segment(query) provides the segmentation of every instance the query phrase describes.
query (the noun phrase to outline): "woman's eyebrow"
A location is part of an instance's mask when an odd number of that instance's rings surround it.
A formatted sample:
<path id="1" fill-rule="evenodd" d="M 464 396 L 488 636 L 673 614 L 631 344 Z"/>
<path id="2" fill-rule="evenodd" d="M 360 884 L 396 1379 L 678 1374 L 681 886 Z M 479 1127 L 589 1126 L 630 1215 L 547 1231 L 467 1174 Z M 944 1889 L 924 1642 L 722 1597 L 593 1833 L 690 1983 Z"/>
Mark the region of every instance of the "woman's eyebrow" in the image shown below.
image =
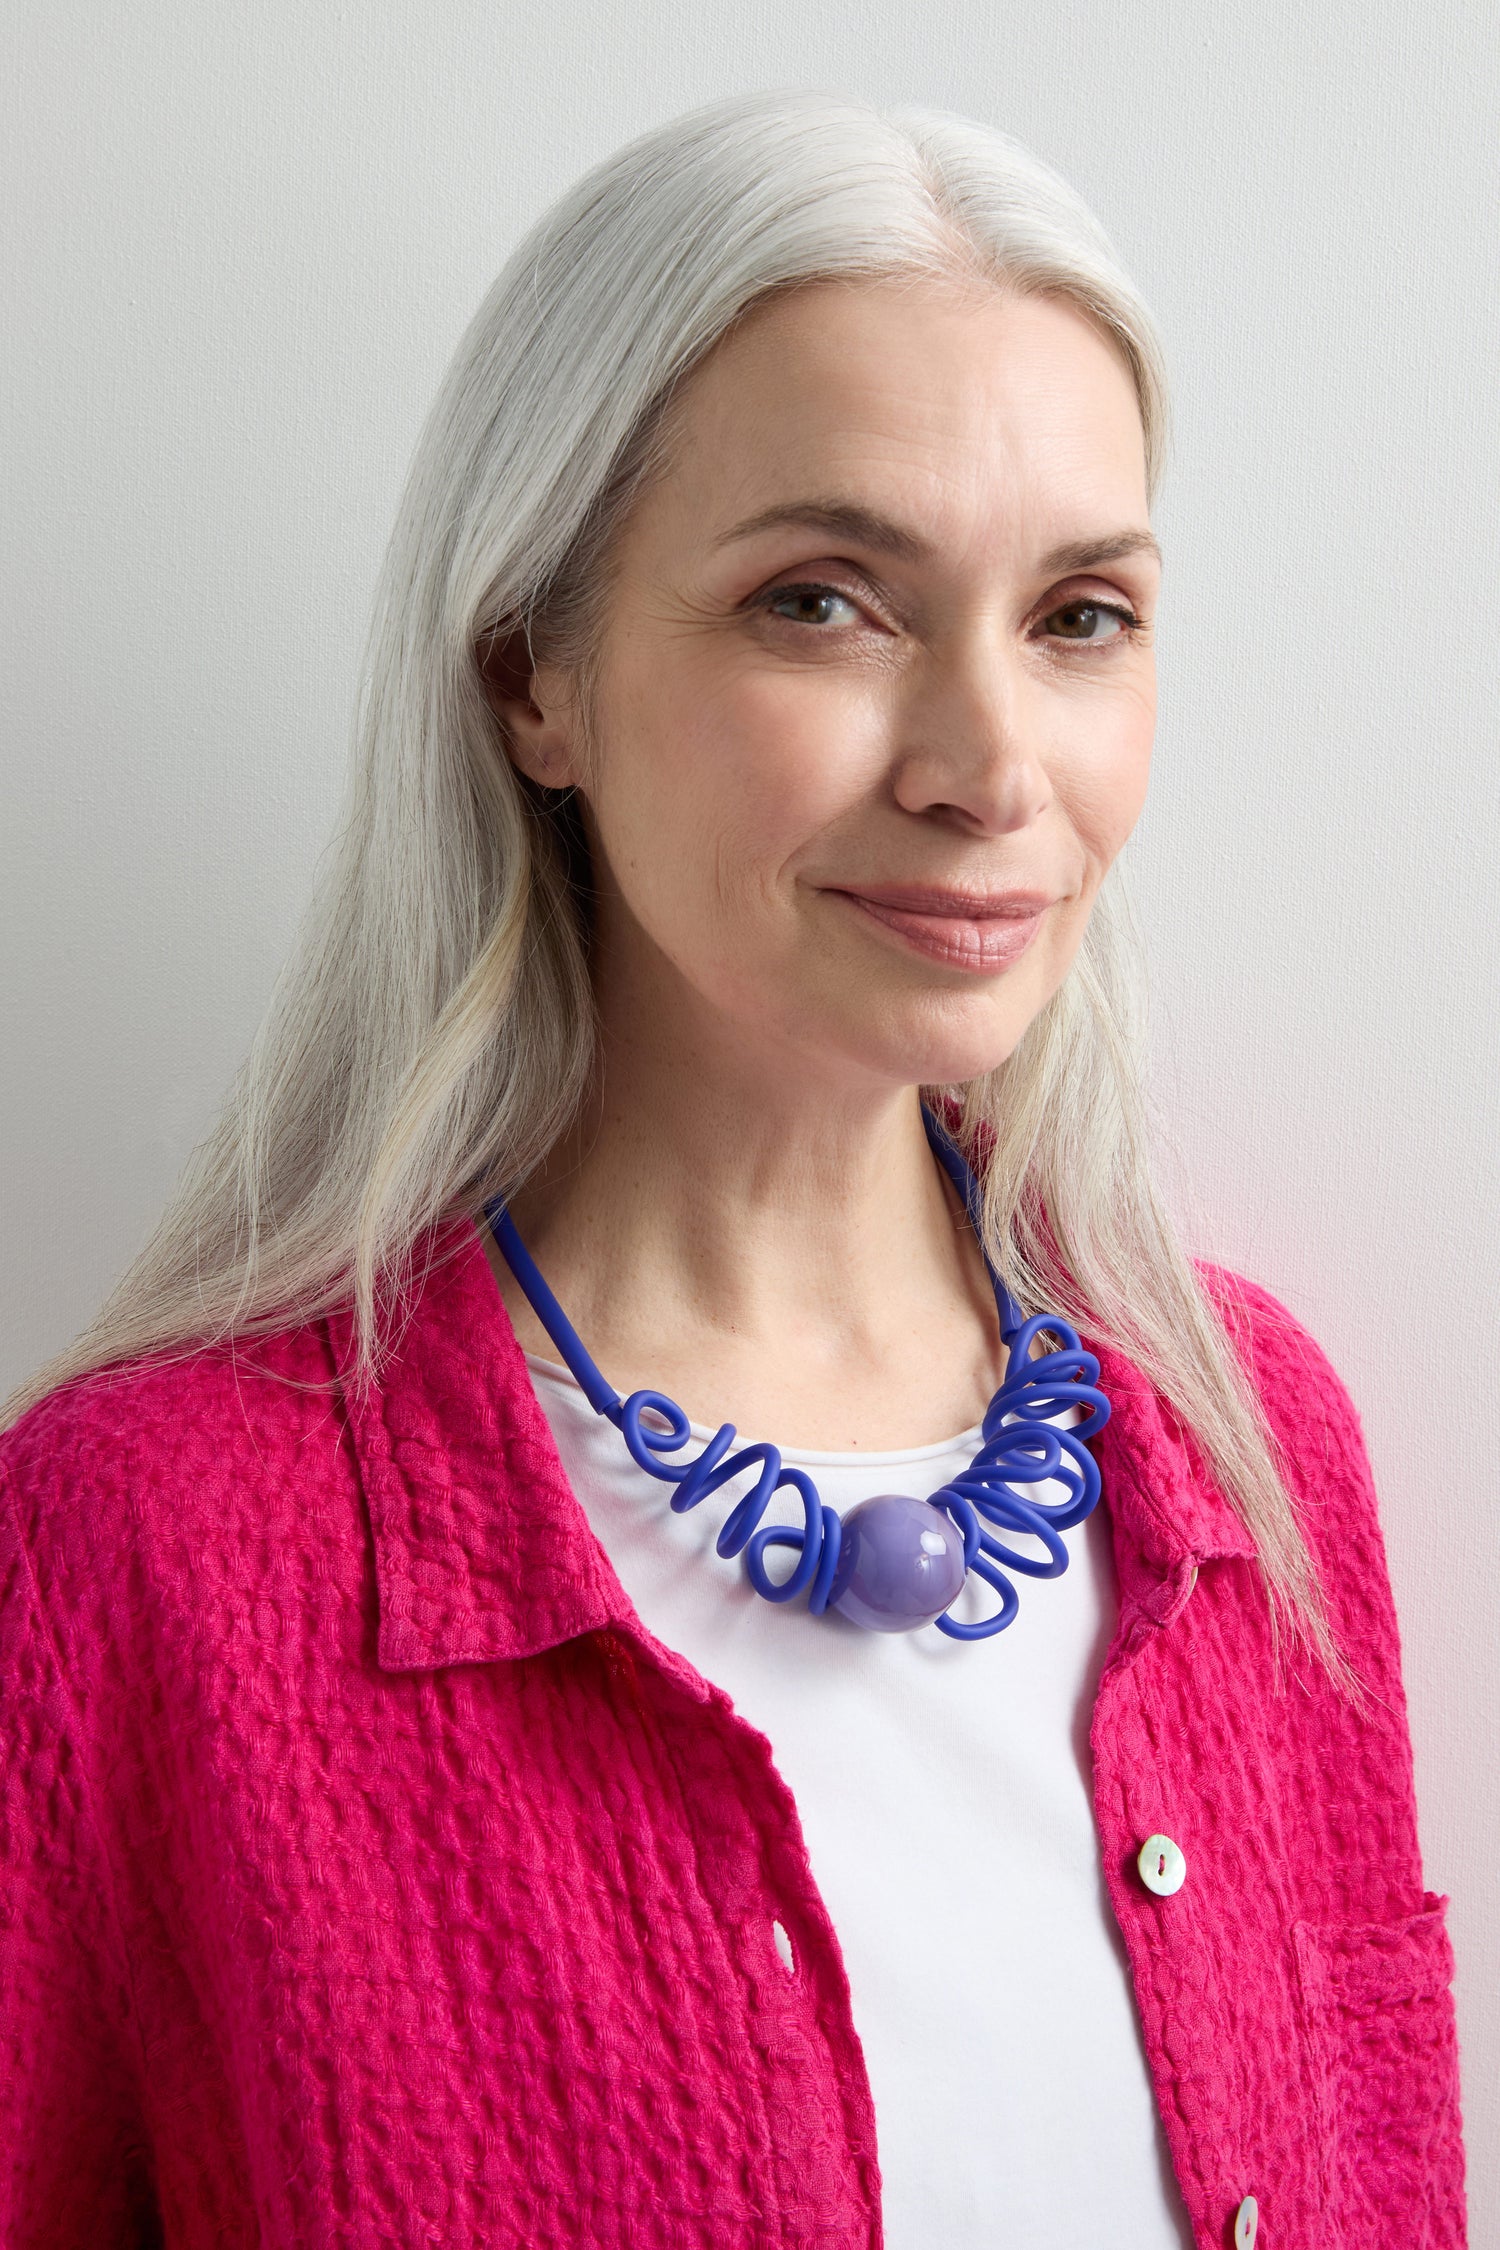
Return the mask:
<path id="1" fill-rule="evenodd" d="M 885 515 L 856 502 L 813 499 L 779 503 L 755 513 L 719 536 L 714 545 L 723 547 L 777 527 L 796 526 L 820 529 L 915 564 L 931 558 L 934 545 L 916 532 Z M 1120 559 L 1141 551 L 1162 560 L 1160 545 L 1147 529 L 1131 529 L 1063 543 L 1041 558 L 1039 568 L 1044 575 L 1057 575 Z"/>
<path id="2" fill-rule="evenodd" d="M 746 519 L 721 535 L 714 545 L 724 546 L 781 526 L 803 526 L 824 530 L 913 563 L 926 559 L 934 552 L 928 540 L 880 513 L 858 503 L 835 500 L 799 500 L 773 505 Z"/>
<path id="3" fill-rule="evenodd" d="M 1125 558 L 1137 553 L 1150 554 L 1159 563 L 1163 562 L 1162 550 L 1153 535 L 1147 530 L 1132 529 L 1102 536 L 1085 538 L 1056 547 L 1041 559 L 1040 569 L 1045 575 L 1058 575 Z"/>

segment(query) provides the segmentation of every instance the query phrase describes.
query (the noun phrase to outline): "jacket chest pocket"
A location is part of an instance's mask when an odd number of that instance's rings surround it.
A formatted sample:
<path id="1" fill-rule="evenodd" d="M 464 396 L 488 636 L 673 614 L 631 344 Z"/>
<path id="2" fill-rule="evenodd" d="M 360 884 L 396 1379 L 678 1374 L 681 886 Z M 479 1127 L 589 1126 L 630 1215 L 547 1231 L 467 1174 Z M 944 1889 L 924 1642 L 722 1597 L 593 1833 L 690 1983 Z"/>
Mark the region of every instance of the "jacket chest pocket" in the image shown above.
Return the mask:
<path id="1" fill-rule="evenodd" d="M 1364 2250 L 1446 2250 L 1465 2241 L 1454 2016 L 1450 1988 L 1454 1964 L 1445 1924 L 1447 1899 L 1427 1892 L 1419 1914 L 1374 1924 L 1295 1925 L 1293 1935 L 1307 2018 L 1313 2081 L 1308 2091 L 1321 2133 L 1327 2241 Z"/>

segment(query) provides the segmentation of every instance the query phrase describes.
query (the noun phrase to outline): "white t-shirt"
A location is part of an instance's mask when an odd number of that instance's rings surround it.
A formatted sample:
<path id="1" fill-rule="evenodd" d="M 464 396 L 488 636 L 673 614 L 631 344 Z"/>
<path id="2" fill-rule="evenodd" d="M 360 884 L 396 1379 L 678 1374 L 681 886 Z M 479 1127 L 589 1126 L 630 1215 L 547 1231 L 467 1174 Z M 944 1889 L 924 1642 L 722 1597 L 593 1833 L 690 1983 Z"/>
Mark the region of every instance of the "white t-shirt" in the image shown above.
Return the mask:
<path id="1" fill-rule="evenodd" d="M 797 1806 L 814 1874 L 840 1941 L 875 2105 L 887 2250 L 1102 2250 L 1182 2250 L 1192 2239 L 1161 2133 L 1120 1938 L 1104 1888 L 1089 1788 L 1088 1727 L 1113 1621 L 1114 1576 L 1102 1506 L 1066 1537 L 1070 1566 L 1057 1580 L 1018 1579 L 1020 1614 L 994 1639 L 966 1645 L 930 1629 L 888 1635 L 765 1601 L 712 1545 L 749 1472 L 681 1516 L 669 1509 L 671 1486 L 637 1467 L 616 1428 L 592 1409 L 568 1370 L 528 1352 L 527 1363 L 571 1485 L 646 1627 L 729 1694 L 738 1713 L 765 1734 Z M 950 1441 L 893 1454 L 781 1450 L 840 1512 L 881 1491 L 929 1495 L 971 1460 L 982 1434 L 975 1427 Z M 800 1522 L 800 1502 L 782 1489 L 762 1521 Z M 994 1600 L 965 1587 L 955 1614 L 978 1617 Z M 793 1565 L 791 1551 L 771 1549 L 767 1565 L 778 1576 Z M 713 1433 L 694 1424 L 687 1461 Z"/>

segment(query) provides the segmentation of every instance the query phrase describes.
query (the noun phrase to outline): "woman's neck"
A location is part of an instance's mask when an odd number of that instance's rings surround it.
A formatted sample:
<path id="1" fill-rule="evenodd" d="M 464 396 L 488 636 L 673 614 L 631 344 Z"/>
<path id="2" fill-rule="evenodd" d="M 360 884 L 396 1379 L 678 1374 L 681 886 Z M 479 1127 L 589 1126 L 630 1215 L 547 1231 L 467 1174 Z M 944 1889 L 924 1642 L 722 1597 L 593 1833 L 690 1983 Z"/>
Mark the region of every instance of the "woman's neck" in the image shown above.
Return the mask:
<path id="1" fill-rule="evenodd" d="M 666 1391 L 700 1424 L 731 1420 L 745 1436 L 812 1448 L 884 1450 L 938 1441 L 977 1423 L 1005 1370 L 994 1299 L 973 1233 L 927 1142 L 917 1089 L 859 1080 L 832 1060 L 755 1044 L 738 1029 L 662 1007 L 627 1008 L 605 993 L 600 1073 L 580 1119 L 511 1204 L 519 1232 L 603 1374 L 623 1394 L 642 1386 Z M 551 1360 L 559 1357 L 485 1229 L 489 1259 L 522 1344 Z"/>

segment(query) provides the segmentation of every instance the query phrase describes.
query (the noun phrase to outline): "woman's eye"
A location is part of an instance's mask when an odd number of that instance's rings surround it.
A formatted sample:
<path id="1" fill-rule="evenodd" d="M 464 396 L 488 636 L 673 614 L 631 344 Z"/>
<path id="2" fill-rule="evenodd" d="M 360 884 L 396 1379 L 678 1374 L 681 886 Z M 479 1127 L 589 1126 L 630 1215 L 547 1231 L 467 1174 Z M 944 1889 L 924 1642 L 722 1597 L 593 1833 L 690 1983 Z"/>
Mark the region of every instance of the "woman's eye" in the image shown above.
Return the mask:
<path id="1" fill-rule="evenodd" d="M 795 623 L 814 626 L 849 624 L 860 614 L 856 603 L 837 589 L 823 584 L 810 583 L 799 585 L 784 585 L 773 590 L 765 599 L 765 608 Z M 839 618 L 831 613 L 839 607 L 848 615 Z"/>
<path id="2" fill-rule="evenodd" d="M 1046 637 L 1077 647 L 1105 647 L 1138 637 L 1145 631 L 1144 621 L 1126 606 L 1080 597 L 1056 608 L 1041 619 Z M 862 616 L 861 604 L 837 588 L 821 581 L 779 585 L 757 599 L 757 607 L 799 626 L 845 630 Z"/>
<path id="3" fill-rule="evenodd" d="M 1080 645 L 1102 645 L 1133 636 L 1142 630 L 1142 620 L 1132 611 L 1124 607 L 1086 599 L 1079 599 L 1067 603 L 1049 613 L 1041 622 L 1055 637 Z"/>

